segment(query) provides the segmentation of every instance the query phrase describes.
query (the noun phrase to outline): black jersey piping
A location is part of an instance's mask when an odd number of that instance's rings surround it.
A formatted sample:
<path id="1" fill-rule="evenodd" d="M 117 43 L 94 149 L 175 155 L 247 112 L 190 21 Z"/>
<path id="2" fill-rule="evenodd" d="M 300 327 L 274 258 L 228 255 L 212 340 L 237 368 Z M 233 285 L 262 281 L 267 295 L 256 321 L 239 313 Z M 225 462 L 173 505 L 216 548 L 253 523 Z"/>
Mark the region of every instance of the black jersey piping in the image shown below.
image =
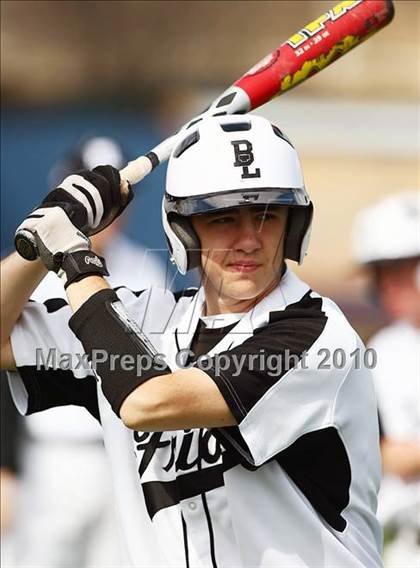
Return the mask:
<path id="1" fill-rule="evenodd" d="M 208 528 L 210 545 L 210 552 L 212 563 L 213 568 L 217 568 L 217 564 L 215 554 L 215 544 L 213 527 L 205 493 L 202 493 L 201 496 L 204 510 L 206 518 Z"/>
<path id="2" fill-rule="evenodd" d="M 201 492 L 201 497 L 206 518 L 208 528 L 209 536 L 210 552 L 212 563 L 213 568 L 217 568 L 217 565 L 215 553 L 215 543 L 214 534 L 210 512 L 209 510 L 205 492 Z M 199 459 L 197 466 L 198 472 L 202 473 L 201 459 Z M 200 428 L 199 437 L 201 438 L 203 430 L 204 429 Z"/>
<path id="3" fill-rule="evenodd" d="M 186 521 L 181 511 L 181 515 L 183 534 L 184 550 L 185 556 L 186 568 L 190 568 L 189 558 L 188 539 L 188 535 Z"/>
<path id="4" fill-rule="evenodd" d="M 175 337 L 176 347 L 179 355 L 180 349 L 180 347 L 178 337 L 178 330 L 176 327 L 175 332 Z"/>

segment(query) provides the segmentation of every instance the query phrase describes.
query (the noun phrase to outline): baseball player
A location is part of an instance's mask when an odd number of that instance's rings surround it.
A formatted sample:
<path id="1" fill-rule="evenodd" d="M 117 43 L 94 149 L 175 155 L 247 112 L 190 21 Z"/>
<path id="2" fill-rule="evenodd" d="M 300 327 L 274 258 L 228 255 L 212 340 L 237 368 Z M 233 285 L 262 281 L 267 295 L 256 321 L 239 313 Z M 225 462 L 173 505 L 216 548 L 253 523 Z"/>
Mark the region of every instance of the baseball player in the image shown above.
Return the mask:
<path id="1" fill-rule="evenodd" d="M 381 531 L 375 515 L 380 475 L 376 402 L 370 373 L 351 353 L 364 353 L 363 344 L 334 302 L 312 291 L 286 264 L 286 259 L 301 263 L 307 250 L 313 207 L 306 192 L 296 149 L 278 127 L 258 116 L 244 115 L 206 118 L 184 133 L 170 158 L 163 204 L 163 224 L 171 254 L 181 274 L 197 266 L 202 275 L 202 286 L 177 293 L 155 287 L 145 291 L 112 290 L 105 281 L 106 261 L 90 249 L 89 235 L 108 224 L 131 199 L 131 190 L 120 192 L 120 174 L 108 165 L 68 176 L 19 227 L 35 231 L 41 258 L 31 264 L 12 254 L 3 264 L 3 365 L 12 370 L 11 383 L 16 405 L 26 414 L 62 404 L 79 404 L 103 422 L 105 440 L 115 477 L 123 529 L 134 566 L 235 567 L 380 567 Z M 25 302 L 46 269 L 57 272 L 66 290 L 69 304 L 51 314 L 42 303 Z M 109 405 L 97 410 L 96 379 Z"/>
<path id="2" fill-rule="evenodd" d="M 420 193 L 416 191 L 407 191 L 389 196 L 361 212 L 355 220 L 353 245 L 355 259 L 367 270 L 374 298 L 379 301 L 390 320 L 389 325 L 379 331 L 369 342 L 377 355 L 377 363 L 373 371 L 382 429 L 381 444 L 384 479 L 381 488 L 379 503 L 379 517 L 383 524 L 396 530 L 395 540 L 387 546 L 384 557 L 387 566 L 403 565 L 409 567 L 420 566 L 420 392 L 419 388 L 420 366 Z"/>

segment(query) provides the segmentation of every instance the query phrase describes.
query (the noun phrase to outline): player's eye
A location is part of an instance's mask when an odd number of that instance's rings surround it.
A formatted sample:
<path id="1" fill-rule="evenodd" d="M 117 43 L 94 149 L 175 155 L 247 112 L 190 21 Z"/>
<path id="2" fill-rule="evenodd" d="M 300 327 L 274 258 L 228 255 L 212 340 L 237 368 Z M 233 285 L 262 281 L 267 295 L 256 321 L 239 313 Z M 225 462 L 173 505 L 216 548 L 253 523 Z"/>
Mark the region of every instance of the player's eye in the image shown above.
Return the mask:
<path id="1" fill-rule="evenodd" d="M 258 214 L 257 215 L 257 219 L 262 222 L 268 221 L 276 218 L 275 214 L 274 214 L 270 212 L 262 212 Z"/>
<path id="2" fill-rule="evenodd" d="M 230 223 L 234 221 L 234 217 L 232 216 L 225 215 L 223 216 L 219 216 L 214 218 L 210 220 L 210 224 L 215 225 L 221 225 Z"/>

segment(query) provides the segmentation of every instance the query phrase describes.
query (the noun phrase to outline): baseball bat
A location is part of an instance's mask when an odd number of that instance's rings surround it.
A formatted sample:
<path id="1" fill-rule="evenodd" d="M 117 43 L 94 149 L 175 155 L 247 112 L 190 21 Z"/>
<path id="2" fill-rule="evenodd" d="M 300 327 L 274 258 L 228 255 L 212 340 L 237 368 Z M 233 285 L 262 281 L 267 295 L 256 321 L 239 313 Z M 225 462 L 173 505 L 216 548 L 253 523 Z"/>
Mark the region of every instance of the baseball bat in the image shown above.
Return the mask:
<path id="1" fill-rule="evenodd" d="M 320 71 L 380 30 L 392 20 L 394 13 L 393 0 L 349 0 L 341 2 L 298 31 L 271 53 L 262 59 L 212 102 L 206 110 L 187 123 L 175 134 L 166 139 L 147 153 L 130 162 L 120 171 L 122 183 L 136 184 L 143 179 L 157 166 L 168 159 L 180 136 L 186 130 L 199 122 L 205 117 L 244 113 L 254 110 L 276 96 L 280 96 Z M 15 234 L 15 246 L 20 255 L 27 260 L 34 260 L 38 255 L 34 236 L 28 230 L 21 230 Z"/>

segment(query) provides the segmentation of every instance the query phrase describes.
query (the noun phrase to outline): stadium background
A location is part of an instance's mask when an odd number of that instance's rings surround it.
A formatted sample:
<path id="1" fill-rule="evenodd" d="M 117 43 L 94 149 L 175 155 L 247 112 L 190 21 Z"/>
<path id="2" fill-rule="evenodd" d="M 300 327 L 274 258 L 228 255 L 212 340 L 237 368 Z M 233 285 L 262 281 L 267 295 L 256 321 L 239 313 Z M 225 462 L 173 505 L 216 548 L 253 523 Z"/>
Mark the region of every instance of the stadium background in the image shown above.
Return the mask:
<path id="1" fill-rule="evenodd" d="M 86 1 L 3 0 L 1 7 L 1 254 L 11 251 L 14 229 L 30 208 L 36 205 L 47 190 L 47 175 L 54 162 L 84 138 L 91 135 L 113 136 L 120 140 L 130 159 L 146 151 L 201 109 L 259 59 L 335 3 L 328 1 L 124 1 Z M 300 152 L 307 188 L 315 204 L 315 219 L 309 255 L 297 272 L 314 288 L 335 298 L 365 339 L 384 321 L 381 312 L 368 301 L 364 277 L 357 272 L 351 258 L 351 226 L 356 213 L 385 194 L 419 187 L 418 153 L 419 149 L 419 98 L 420 2 L 396 0 L 394 21 L 388 28 L 303 85 L 257 111 L 278 123 L 288 134 Z M 160 222 L 160 206 L 165 170 L 162 166 L 138 187 L 127 227 L 128 234 L 153 249 L 166 248 Z"/>

